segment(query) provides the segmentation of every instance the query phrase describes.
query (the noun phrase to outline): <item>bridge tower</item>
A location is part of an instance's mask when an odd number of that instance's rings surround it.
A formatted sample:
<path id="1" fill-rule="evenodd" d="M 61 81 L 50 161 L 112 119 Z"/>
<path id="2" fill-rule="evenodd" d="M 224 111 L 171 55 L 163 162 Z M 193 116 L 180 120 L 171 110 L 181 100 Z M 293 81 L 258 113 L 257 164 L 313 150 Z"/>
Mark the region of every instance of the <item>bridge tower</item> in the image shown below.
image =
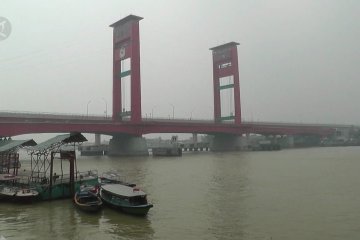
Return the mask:
<path id="1" fill-rule="evenodd" d="M 130 117 L 130 121 L 134 123 L 141 122 L 141 93 L 140 70 L 140 51 L 139 28 L 139 22 L 142 18 L 134 15 L 130 15 L 110 25 L 113 29 L 113 121 L 120 121 L 127 117 Z M 130 98 L 126 98 L 125 97 L 125 89 L 121 89 L 123 84 L 130 79 Z M 130 99 L 130 103 L 127 107 L 125 100 Z"/>
<path id="2" fill-rule="evenodd" d="M 141 92 L 140 69 L 140 50 L 139 27 L 139 22 L 142 18 L 134 15 L 130 15 L 110 25 L 113 29 L 113 121 L 122 121 L 129 118 L 131 123 L 139 123 L 142 121 L 141 110 Z M 114 155 L 118 156 L 127 155 L 148 155 L 148 151 L 145 139 L 141 135 L 114 134 L 109 144 L 109 155 Z M 130 87 L 130 92 L 125 91 Z"/>
<path id="3" fill-rule="evenodd" d="M 237 46 L 239 43 L 234 42 L 230 42 L 225 44 L 211 48 L 212 52 L 213 62 L 213 78 L 214 100 L 214 116 L 215 122 L 220 122 L 226 120 L 234 120 L 234 124 L 241 125 L 241 116 L 240 93 L 239 76 L 238 61 Z M 224 115 L 223 112 L 221 99 L 224 92 L 228 92 L 230 97 L 229 103 L 230 105 L 228 115 Z"/>

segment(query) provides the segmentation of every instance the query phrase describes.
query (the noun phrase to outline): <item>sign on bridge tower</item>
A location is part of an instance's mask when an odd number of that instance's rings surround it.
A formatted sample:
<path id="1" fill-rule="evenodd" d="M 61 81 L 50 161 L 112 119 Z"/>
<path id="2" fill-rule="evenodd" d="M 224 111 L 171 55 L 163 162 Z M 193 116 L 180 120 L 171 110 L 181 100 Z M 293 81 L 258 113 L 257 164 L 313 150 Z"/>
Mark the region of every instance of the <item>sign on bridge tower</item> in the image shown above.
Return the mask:
<path id="1" fill-rule="evenodd" d="M 219 122 L 227 120 L 233 120 L 236 124 L 241 125 L 241 116 L 240 93 L 239 78 L 238 61 L 237 46 L 239 43 L 234 42 L 230 42 L 225 44 L 215 47 L 209 49 L 212 50 L 213 64 L 213 77 L 214 99 L 214 116 L 215 122 Z M 227 100 L 228 106 L 225 106 L 223 101 Z"/>
<path id="2" fill-rule="evenodd" d="M 140 52 L 139 29 L 139 22 L 142 18 L 134 15 L 130 15 L 110 25 L 113 29 L 113 120 L 120 121 L 129 116 L 131 122 L 141 122 L 141 93 L 140 70 Z M 126 88 L 130 88 L 130 92 L 126 92 Z"/>

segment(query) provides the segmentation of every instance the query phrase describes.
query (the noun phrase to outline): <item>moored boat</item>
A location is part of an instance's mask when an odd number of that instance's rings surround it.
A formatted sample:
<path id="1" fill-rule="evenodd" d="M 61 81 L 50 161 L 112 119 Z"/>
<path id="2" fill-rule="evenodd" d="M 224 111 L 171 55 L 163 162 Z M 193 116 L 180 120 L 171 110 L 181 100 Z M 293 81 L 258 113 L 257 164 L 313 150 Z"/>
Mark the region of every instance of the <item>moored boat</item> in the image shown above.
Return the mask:
<path id="1" fill-rule="evenodd" d="M 147 194 L 138 188 L 132 187 L 127 186 L 122 184 L 105 184 L 100 187 L 100 196 L 104 203 L 108 204 L 110 206 L 120 210 L 125 213 L 135 215 L 144 216 L 148 213 L 149 209 L 153 207 L 153 204 L 147 202 Z"/>
<path id="2" fill-rule="evenodd" d="M 31 202 L 35 201 L 39 199 L 39 192 L 34 189 L 30 188 L 19 188 L 16 193 L 13 199 L 15 200 L 13 201 L 24 203 Z"/>
<path id="3" fill-rule="evenodd" d="M 31 202 L 38 199 L 39 195 L 39 192 L 25 184 L 21 183 L 21 178 L 12 174 L 0 174 L 0 184 L 1 182 L 0 191 L 0 200 L 4 200 L 22 203 L 26 203 Z"/>
<path id="4" fill-rule="evenodd" d="M 37 200 L 39 196 L 39 194 L 35 189 L 27 188 L 22 188 L 9 186 L 5 186 L 0 189 L 0 198 L 1 200 L 5 200 L 17 202 L 22 203 L 28 203 Z"/>
<path id="5" fill-rule="evenodd" d="M 91 212 L 96 212 L 100 210 L 103 204 L 101 198 L 97 195 L 96 188 L 94 187 L 82 187 L 80 190 L 75 193 L 74 200 L 75 205 L 80 209 L 84 211 Z"/>

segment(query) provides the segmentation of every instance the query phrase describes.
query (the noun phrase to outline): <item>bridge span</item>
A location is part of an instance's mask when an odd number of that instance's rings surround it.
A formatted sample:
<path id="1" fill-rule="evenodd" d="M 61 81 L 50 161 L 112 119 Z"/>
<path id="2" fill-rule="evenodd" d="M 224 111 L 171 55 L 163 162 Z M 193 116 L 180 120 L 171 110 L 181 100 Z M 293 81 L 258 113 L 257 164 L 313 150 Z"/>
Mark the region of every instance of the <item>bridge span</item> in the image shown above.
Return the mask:
<path id="1" fill-rule="evenodd" d="M 126 134 L 138 136 L 153 133 L 189 133 L 208 134 L 212 135 L 221 134 L 239 135 L 246 134 L 279 135 L 317 135 L 321 137 L 329 136 L 335 132 L 336 125 L 288 123 L 262 122 L 248 122 L 244 121 L 239 125 L 223 122 L 217 123 L 212 120 L 167 119 L 153 118 L 143 118 L 141 122 L 135 123 L 128 121 L 123 121 L 119 122 L 103 116 L 94 116 L 61 114 L 46 114 L 28 113 L 0 112 L 0 136 L 13 136 L 25 134 L 40 133 L 50 133 L 73 132 L 90 133 L 110 135 L 119 134 Z"/>

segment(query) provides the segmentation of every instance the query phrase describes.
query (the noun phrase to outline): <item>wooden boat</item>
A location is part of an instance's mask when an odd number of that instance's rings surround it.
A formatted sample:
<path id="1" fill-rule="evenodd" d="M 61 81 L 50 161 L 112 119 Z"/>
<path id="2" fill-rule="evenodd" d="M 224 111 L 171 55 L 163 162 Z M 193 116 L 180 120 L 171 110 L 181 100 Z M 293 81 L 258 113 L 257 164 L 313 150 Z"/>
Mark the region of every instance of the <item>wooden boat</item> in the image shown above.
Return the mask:
<path id="1" fill-rule="evenodd" d="M 149 209 L 153 207 L 153 204 L 148 203 L 146 193 L 137 188 L 128 186 L 121 184 L 105 184 L 100 187 L 100 196 L 104 203 L 108 204 L 110 206 L 120 210 L 125 213 L 135 215 L 144 216 L 148 213 Z"/>
<path id="2" fill-rule="evenodd" d="M 82 187 L 80 190 L 75 193 L 74 200 L 75 205 L 80 209 L 84 211 L 91 212 L 96 212 L 100 210 L 103 204 L 101 199 L 97 194 L 95 187 Z"/>

